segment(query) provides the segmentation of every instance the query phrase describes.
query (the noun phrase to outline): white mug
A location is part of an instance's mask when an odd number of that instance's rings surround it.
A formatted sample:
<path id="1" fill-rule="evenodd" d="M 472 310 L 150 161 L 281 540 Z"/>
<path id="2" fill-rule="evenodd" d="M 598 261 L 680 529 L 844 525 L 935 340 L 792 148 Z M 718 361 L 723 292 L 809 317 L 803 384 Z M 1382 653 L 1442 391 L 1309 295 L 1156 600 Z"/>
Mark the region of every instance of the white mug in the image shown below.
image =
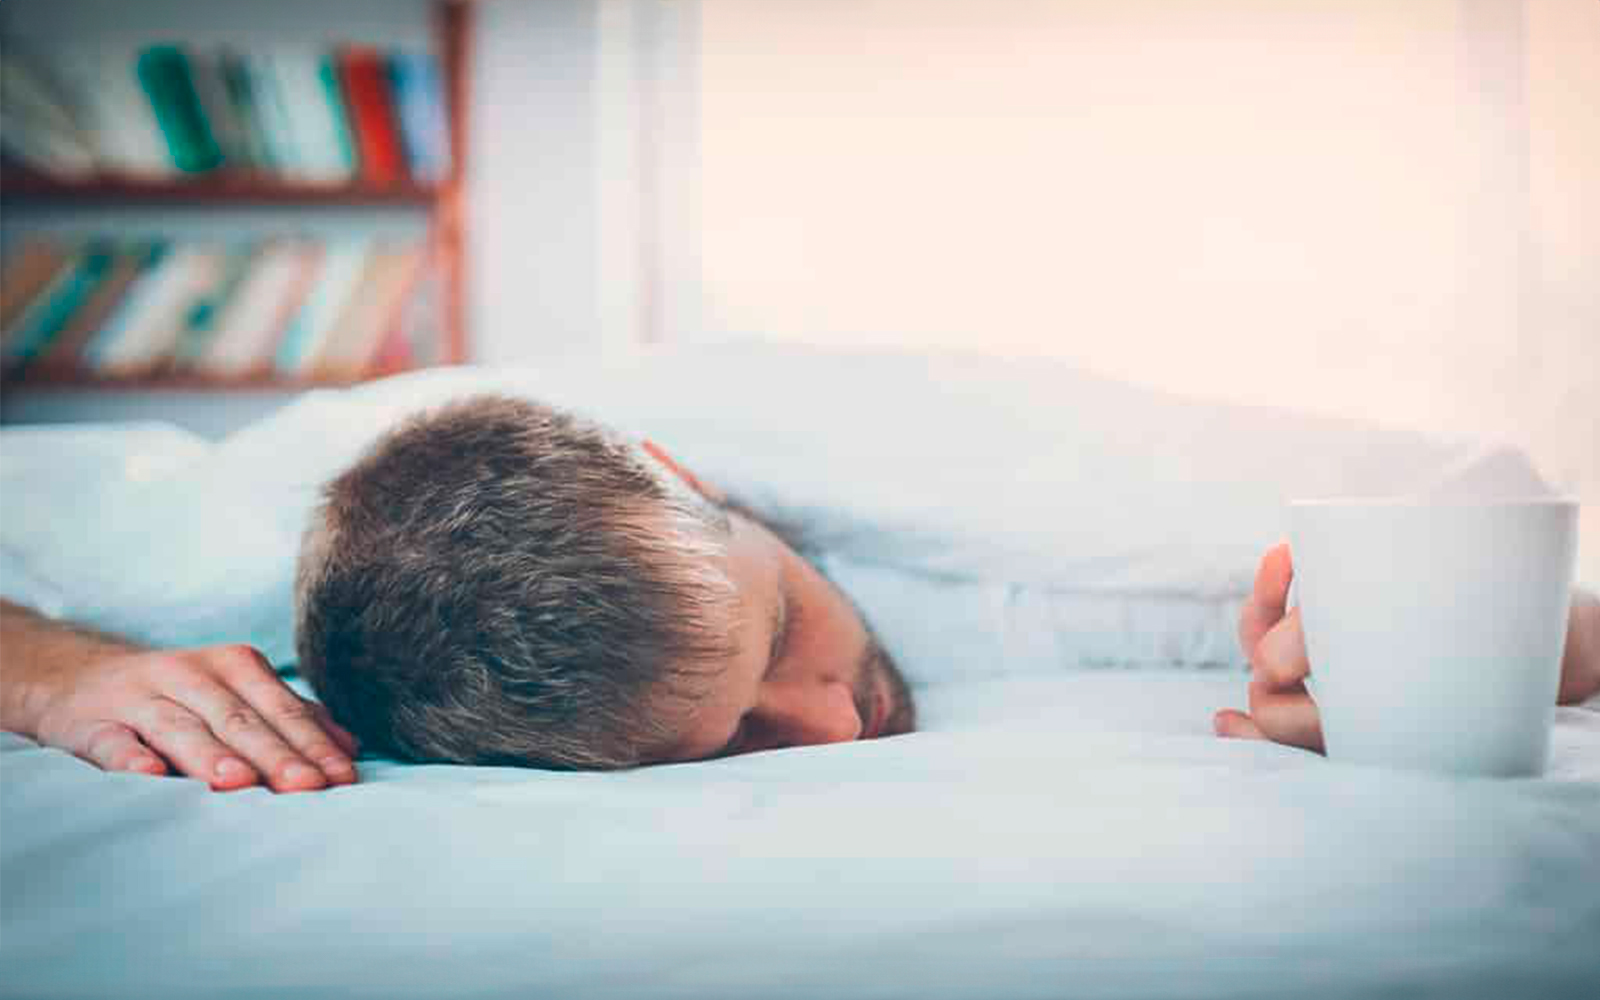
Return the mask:
<path id="1" fill-rule="evenodd" d="M 1567 498 L 1486 501 L 1292 500 L 1289 515 L 1294 578 L 1311 670 L 1310 688 L 1320 711 L 1326 751 L 1331 760 L 1470 775 L 1529 776 L 1541 774 L 1546 764 L 1575 571 L 1578 504 Z"/>

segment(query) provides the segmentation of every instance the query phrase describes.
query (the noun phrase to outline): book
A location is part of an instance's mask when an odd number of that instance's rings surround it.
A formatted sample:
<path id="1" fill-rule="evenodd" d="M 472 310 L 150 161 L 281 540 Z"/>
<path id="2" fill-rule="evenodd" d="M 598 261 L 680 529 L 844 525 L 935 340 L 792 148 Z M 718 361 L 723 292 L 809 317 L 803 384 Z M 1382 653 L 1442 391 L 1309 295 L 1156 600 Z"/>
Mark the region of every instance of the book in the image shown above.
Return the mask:
<path id="1" fill-rule="evenodd" d="M 65 378 L 77 373 L 82 363 L 82 355 L 88 343 L 108 319 L 156 250 L 156 244 L 147 242 L 132 242 L 114 247 L 110 267 L 93 292 L 77 310 L 55 340 L 30 367 L 30 372 Z"/>
<path id="2" fill-rule="evenodd" d="M 403 180 L 406 174 L 395 118 L 384 56 L 374 48 L 363 46 L 346 46 L 339 51 L 337 58 L 345 105 L 349 110 L 360 158 L 360 172 L 365 179 L 374 185 L 393 185 Z"/>
<path id="3" fill-rule="evenodd" d="M 121 300 L 80 352 L 80 361 L 85 369 L 97 368 L 112 342 L 120 338 L 131 317 L 154 292 L 155 286 L 164 279 L 166 261 L 172 251 L 170 245 L 163 241 L 157 241 Z"/>
<path id="4" fill-rule="evenodd" d="M 384 246 L 373 254 L 361 283 L 361 294 L 352 298 L 333 332 L 316 355 L 309 360 L 309 372 L 313 377 L 342 380 L 356 379 L 368 374 L 385 336 L 398 320 L 404 295 L 414 279 L 422 255 L 418 246 Z"/>
<path id="5" fill-rule="evenodd" d="M 306 173 L 301 152 L 296 143 L 293 130 L 273 59 L 266 53 L 249 53 L 242 56 L 243 67 L 249 79 L 251 94 L 255 104 L 257 119 L 270 152 L 270 159 L 279 175 L 291 179 L 304 179 Z"/>
<path id="6" fill-rule="evenodd" d="M 103 278 L 111 263 L 112 249 L 105 241 L 90 241 L 56 280 L 27 308 L 19 319 L 17 330 L 4 341 L 4 366 L 13 369 L 25 365 L 33 358 L 44 351 Z"/>
<path id="7" fill-rule="evenodd" d="M 86 120 L 100 168 L 106 172 L 144 178 L 164 178 L 175 172 L 152 107 L 138 77 L 134 49 L 99 45 L 95 47 L 70 47 L 55 54 L 51 61 L 74 96 Z"/>
<path id="8" fill-rule="evenodd" d="M 359 160 L 350 112 L 343 98 L 336 60 L 332 54 L 324 53 L 317 58 L 317 76 L 324 100 L 330 111 L 338 153 L 337 160 L 339 170 L 345 179 L 351 179 L 357 171 Z"/>
<path id="9" fill-rule="evenodd" d="M 10 332 L 13 323 L 22 312 L 61 271 L 70 258 L 73 246 L 56 239 L 44 238 L 31 238 L 23 241 L 7 254 L 0 275 L 0 331 Z"/>
<path id="10" fill-rule="evenodd" d="M 388 65 L 401 137 L 412 176 L 424 182 L 435 183 L 443 181 L 450 173 L 450 140 L 444 96 L 436 62 L 429 54 L 397 52 L 389 56 Z"/>
<path id="11" fill-rule="evenodd" d="M 425 250 L 415 279 L 405 295 L 392 339 L 400 342 L 380 348 L 380 353 L 392 353 L 398 360 L 394 362 L 374 362 L 385 372 L 428 366 L 454 360 L 448 338 L 443 308 L 444 298 L 443 274 L 437 244 L 430 243 Z"/>
<path id="12" fill-rule="evenodd" d="M 278 340 L 302 298 L 315 261 L 316 249 L 303 241 L 280 240 L 262 249 L 255 259 L 253 266 L 219 323 L 220 332 L 195 367 L 204 374 L 222 377 L 238 377 L 269 372 Z"/>
<path id="13" fill-rule="evenodd" d="M 336 241 L 325 246 L 317 264 L 304 299 L 280 340 L 274 359 L 274 367 L 281 375 L 300 374 L 309 360 L 321 351 L 322 346 L 332 334 L 348 302 L 355 296 L 373 249 L 372 242 L 362 239 Z"/>
<path id="14" fill-rule="evenodd" d="M 356 165 L 350 155 L 350 146 L 345 134 L 345 110 L 336 92 L 331 94 L 325 83 L 323 66 L 326 58 L 323 54 L 306 50 L 280 49 L 270 57 L 283 98 L 295 144 L 300 153 L 301 175 L 308 180 L 329 183 L 345 183 L 355 175 Z"/>
<path id="15" fill-rule="evenodd" d="M 12 115 L 19 122 L 67 133 L 81 129 L 81 118 L 71 97 L 44 67 L 32 58 L 9 46 L 0 50 L 0 109 Z"/>
<path id="16" fill-rule="evenodd" d="M 220 155 L 218 166 L 241 169 L 254 167 L 243 122 L 238 117 L 224 77 L 220 56 L 216 53 L 186 47 L 183 52 L 187 60 L 202 116 L 212 134 Z"/>
<path id="17" fill-rule="evenodd" d="M 247 161 L 258 170 L 274 171 L 277 166 L 262 109 L 258 108 L 254 91 L 254 79 L 242 54 L 232 49 L 224 48 L 216 54 L 218 70 L 235 118 L 238 123 Z"/>
<path id="18" fill-rule="evenodd" d="M 415 362 L 405 324 L 403 307 L 401 319 L 391 325 L 381 341 L 373 357 L 367 374 L 372 377 L 380 377 L 405 371 L 412 367 Z"/>
<path id="19" fill-rule="evenodd" d="M 224 254 L 220 247 L 205 245 L 179 246 L 164 254 L 154 268 L 141 277 L 105 329 L 90 343 L 86 361 L 99 374 L 117 377 L 131 377 L 150 374 L 159 369 L 177 343 L 199 298 L 221 277 Z"/>
<path id="20" fill-rule="evenodd" d="M 95 172 L 97 164 L 93 141 L 83 124 L 83 118 L 66 89 L 31 59 L 8 49 L 0 49 L 0 151 L 41 174 L 71 177 L 87 177 Z"/>
<path id="21" fill-rule="evenodd" d="M 255 263 L 258 249 L 256 243 L 236 243 L 220 248 L 221 260 L 217 279 L 199 295 L 190 308 L 180 333 L 160 367 L 167 371 L 184 371 L 193 367 L 222 333 L 225 313 Z"/>
<path id="22" fill-rule="evenodd" d="M 172 164 L 183 173 L 198 173 L 211 170 L 222 164 L 223 154 L 206 118 L 195 84 L 189 58 L 182 48 L 174 44 L 152 45 L 140 53 L 137 64 L 138 77 L 144 88 L 166 141 Z"/>

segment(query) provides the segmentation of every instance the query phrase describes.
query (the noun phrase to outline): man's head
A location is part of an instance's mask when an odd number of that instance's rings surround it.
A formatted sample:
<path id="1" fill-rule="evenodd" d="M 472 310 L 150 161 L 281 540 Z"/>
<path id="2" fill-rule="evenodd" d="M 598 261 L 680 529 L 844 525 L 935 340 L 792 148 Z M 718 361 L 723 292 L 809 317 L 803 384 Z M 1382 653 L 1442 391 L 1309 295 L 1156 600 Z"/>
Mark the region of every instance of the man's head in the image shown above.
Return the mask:
<path id="1" fill-rule="evenodd" d="M 702 485 L 653 446 L 633 444 L 583 420 L 525 401 L 484 395 L 412 419 L 382 438 L 355 465 L 329 484 L 304 539 L 296 581 L 297 643 L 302 669 L 331 710 L 372 748 L 412 759 L 580 768 L 611 768 L 909 731 L 913 705 L 902 679 L 847 598 L 754 513 Z"/>

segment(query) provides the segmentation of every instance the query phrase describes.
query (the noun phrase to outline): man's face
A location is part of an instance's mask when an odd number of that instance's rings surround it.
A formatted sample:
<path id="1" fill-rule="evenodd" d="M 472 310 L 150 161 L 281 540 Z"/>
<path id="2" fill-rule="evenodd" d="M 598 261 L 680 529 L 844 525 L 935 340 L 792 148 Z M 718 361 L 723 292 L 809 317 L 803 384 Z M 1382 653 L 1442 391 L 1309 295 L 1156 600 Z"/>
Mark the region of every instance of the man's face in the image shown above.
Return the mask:
<path id="1" fill-rule="evenodd" d="M 913 703 L 905 681 L 847 597 L 779 535 L 746 512 L 729 508 L 732 532 L 727 570 L 740 592 L 741 615 L 737 627 L 738 653 L 711 677 L 675 741 L 657 762 L 698 760 L 774 748 L 848 741 L 910 732 L 916 723 Z"/>

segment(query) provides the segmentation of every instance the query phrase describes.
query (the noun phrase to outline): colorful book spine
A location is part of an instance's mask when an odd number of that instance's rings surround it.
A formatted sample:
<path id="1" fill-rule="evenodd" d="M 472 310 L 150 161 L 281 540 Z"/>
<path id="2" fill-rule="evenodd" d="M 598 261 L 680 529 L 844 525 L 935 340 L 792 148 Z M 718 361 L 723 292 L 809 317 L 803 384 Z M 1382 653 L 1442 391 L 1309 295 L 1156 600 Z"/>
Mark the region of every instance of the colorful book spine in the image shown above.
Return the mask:
<path id="1" fill-rule="evenodd" d="M 178 337 L 162 367 L 172 371 L 187 371 L 195 366 L 225 329 L 225 316 L 256 261 L 258 248 L 252 243 L 241 243 L 228 246 L 221 250 L 221 262 L 217 281 L 205 289 L 192 305 Z"/>
<path id="2" fill-rule="evenodd" d="M 72 316 L 69 322 L 51 345 L 30 367 L 30 371 L 54 377 L 66 378 L 78 373 L 82 365 L 82 355 L 88 343 L 108 320 L 154 253 L 156 245 L 149 243 L 130 243 L 116 248 L 109 270 L 93 293 Z"/>
<path id="3" fill-rule="evenodd" d="M 231 49 L 224 49 L 217 54 L 217 65 L 228 102 L 238 126 L 247 161 L 258 170 L 269 171 L 277 167 L 265 124 L 255 96 L 253 79 L 243 55 Z"/>
<path id="4" fill-rule="evenodd" d="M 281 340 L 273 362 L 279 374 L 292 375 L 301 373 L 310 359 L 316 356 L 333 333 L 348 302 L 355 296 L 374 246 L 366 240 L 346 240 L 329 245 L 325 248 L 308 292 Z"/>
<path id="5" fill-rule="evenodd" d="M 42 352 L 66 325 L 104 277 L 112 262 L 112 248 L 103 241 L 96 241 L 85 247 L 73 265 L 63 271 L 59 279 L 21 316 L 19 331 L 7 339 L 4 350 L 4 362 L 7 367 L 22 366 Z"/>
<path id="6" fill-rule="evenodd" d="M 436 62 L 430 55 L 416 53 L 394 53 L 389 60 L 389 71 L 400 130 L 412 176 L 429 184 L 443 181 L 450 172 L 450 141 L 445 103 Z"/>
<path id="7" fill-rule="evenodd" d="M 92 136 L 98 163 L 107 172 L 148 179 L 169 177 L 174 171 L 167 146 L 137 72 L 137 52 L 121 47 L 70 47 L 53 56 L 52 63 L 76 97 L 88 131 Z"/>
<path id="8" fill-rule="evenodd" d="M 369 374 L 384 339 L 398 321 L 405 293 L 414 281 L 421 258 L 421 250 L 414 246 L 395 246 L 382 249 L 375 255 L 362 284 L 362 294 L 354 299 L 342 317 L 335 333 L 324 345 L 322 351 L 311 360 L 310 370 L 314 377 L 339 380 L 353 380 Z"/>
<path id="9" fill-rule="evenodd" d="M 91 175 L 97 167 L 92 139 L 83 127 L 69 94 L 44 68 L 22 54 L 8 51 L 0 61 L 0 148 L 9 156 L 41 173 L 80 177 Z"/>
<path id="10" fill-rule="evenodd" d="M 274 61 L 269 54 L 251 53 L 241 57 L 250 82 L 251 94 L 255 104 L 257 119 L 270 152 L 270 157 L 276 171 L 285 178 L 298 179 L 305 177 L 303 158 L 296 142 Z"/>
<path id="11" fill-rule="evenodd" d="M 349 110 L 360 154 L 362 176 L 370 183 L 382 186 L 395 185 L 405 178 L 406 174 L 384 57 L 378 50 L 362 46 L 347 46 L 339 52 L 338 62 L 346 106 Z"/>
<path id="12" fill-rule="evenodd" d="M 206 117 L 195 83 L 188 56 L 179 46 L 163 44 L 148 47 L 140 54 L 137 66 L 139 79 L 144 88 L 166 141 L 173 165 L 182 172 L 197 173 L 214 169 L 222 163 L 223 155 Z"/>
<path id="13" fill-rule="evenodd" d="M 349 109 L 345 103 L 338 75 L 338 68 L 335 56 L 323 52 L 316 60 L 318 82 L 324 103 L 328 109 L 332 128 L 334 160 L 338 171 L 345 180 L 355 176 L 359 163 L 356 141 L 352 128 Z"/>
<path id="14" fill-rule="evenodd" d="M 195 49 L 184 49 L 185 54 L 203 119 L 211 132 L 220 154 L 220 165 L 235 169 L 250 169 L 255 165 L 251 156 L 244 124 L 237 115 L 227 87 L 219 54 Z"/>
<path id="15" fill-rule="evenodd" d="M 176 345 L 198 300 L 221 276 L 224 255 L 219 248 L 198 245 L 177 248 L 162 259 L 137 297 L 130 295 L 112 324 L 90 346 L 88 361 L 96 371 L 107 376 L 128 377 L 150 374 L 160 368 Z"/>
<path id="16" fill-rule="evenodd" d="M 307 247 L 296 241 L 280 241 L 262 251 L 220 325 L 222 330 L 196 367 L 201 373 L 222 377 L 240 377 L 263 372 L 271 368 L 272 351 L 302 295 L 314 256 Z"/>
<path id="17" fill-rule="evenodd" d="M 310 51 L 281 50 L 272 54 L 271 60 L 283 97 L 295 143 L 300 152 L 301 172 L 306 179 L 326 183 L 344 183 L 355 174 L 355 163 L 349 156 L 348 140 L 344 136 L 344 112 L 341 106 L 332 102 L 323 78 L 322 55 Z"/>
<path id="18" fill-rule="evenodd" d="M 72 249 L 70 245 L 54 239 L 28 239 L 8 254 L 0 275 L 0 331 L 10 331 L 14 322 L 52 280 L 57 277 L 70 258 Z"/>

